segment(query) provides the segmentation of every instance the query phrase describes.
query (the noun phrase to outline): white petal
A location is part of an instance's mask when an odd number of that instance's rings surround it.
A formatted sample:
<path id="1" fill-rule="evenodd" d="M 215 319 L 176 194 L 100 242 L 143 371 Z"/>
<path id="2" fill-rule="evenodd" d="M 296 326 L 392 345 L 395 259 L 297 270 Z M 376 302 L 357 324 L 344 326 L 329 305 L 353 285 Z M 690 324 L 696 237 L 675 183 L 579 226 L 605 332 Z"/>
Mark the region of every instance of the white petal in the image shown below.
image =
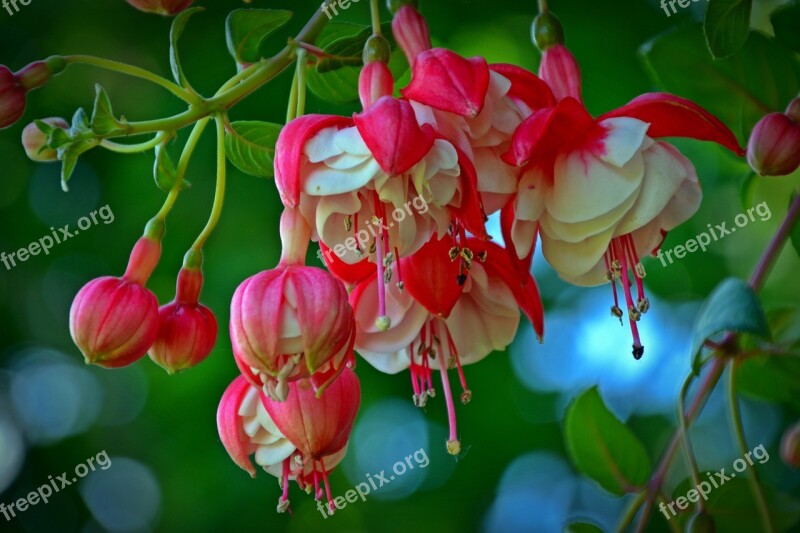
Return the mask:
<path id="1" fill-rule="evenodd" d="M 552 217 L 547 213 L 540 217 L 541 229 L 555 239 L 573 243 L 579 242 L 599 233 L 615 228 L 620 221 L 628 214 L 631 208 L 636 202 L 640 190 L 636 190 L 620 205 L 592 220 L 573 223 L 564 223 Z"/>
<path id="2" fill-rule="evenodd" d="M 605 119 L 599 124 L 607 129 L 607 135 L 603 141 L 603 147 L 602 152 L 597 154 L 601 160 L 617 167 L 623 166 L 641 149 L 650 125 L 637 119 L 625 117 Z"/>
<path id="3" fill-rule="evenodd" d="M 277 465 L 290 456 L 296 449 L 292 443 L 287 439 L 282 439 L 275 443 L 267 445 L 259 445 L 254 456 L 256 464 L 263 466 Z"/>
<path id="4" fill-rule="evenodd" d="M 541 234 L 542 240 L 542 251 L 547 261 L 558 273 L 562 278 L 569 281 L 587 273 L 601 261 L 609 245 L 613 233 L 612 229 L 587 239 L 579 243 L 569 243 L 551 238 L 544 233 Z"/>
<path id="5" fill-rule="evenodd" d="M 355 191 L 365 186 L 382 171 L 376 160 L 368 157 L 356 166 L 345 170 L 329 167 L 323 163 L 317 165 L 305 176 L 303 190 L 306 194 L 324 196 L 338 194 Z"/>
<path id="6" fill-rule="evenodd" d="M 578 150 L 563 156 L 559 156 L 555 162 L 554 183 L 547 195 L 546 206 L 551 216 L 563 222 L 579 222 L 593 219 L 611 210 L 627 200 L 639 186 L 644 175 L 644 164 L 642 154 L 636 153 L 622 168 L 603 162 L 588 150 Z"/>

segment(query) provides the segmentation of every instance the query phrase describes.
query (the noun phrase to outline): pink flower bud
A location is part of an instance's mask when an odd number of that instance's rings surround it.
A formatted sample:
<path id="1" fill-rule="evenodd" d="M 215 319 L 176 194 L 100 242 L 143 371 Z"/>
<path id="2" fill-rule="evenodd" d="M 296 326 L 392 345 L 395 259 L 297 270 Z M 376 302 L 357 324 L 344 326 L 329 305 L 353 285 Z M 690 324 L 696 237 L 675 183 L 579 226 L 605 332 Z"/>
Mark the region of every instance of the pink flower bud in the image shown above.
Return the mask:
<path id="1" fill-rule="evenodd" d="M 392 24 L 392 32 L 398 44 L 405 54 L 411 67 L 413 67 L 416 57 L 421 53 L 432 48 L 428 25 L 424 17 L 420 14 L 416 8 L 410 5 L 405 5 L 395 12 Z"/>
<path id="2" fill-rule="evenodd" d="M 22 135 L 22 143 L 27 155 L 31 160 L 39 162 L 53 162 L 58 160 L 57 151 L 47 146 L 47 137 L 38 127 L 35 123 L 30 123 L 24 129 Z M 62 118 L 52 117 L 43 119 L 42 122 L 54 127 L 66 130 L 70 128 L 69 123 Z"/>
<path id="3" fill-rule="evenodd" d="M 259 378 L 258 386 L 265 386 L 265 392 L 275 398 L 286 399 L 288 382 L 318 374 L 325 377 L 321 380 L 313 380 L 314 387 L 321 391 L 335 378 L 352 352 L 355 328 L 353 315 L 344 286 L 324 270 L 312 267 L 289 265 L 260 273 L 244 281 L 236 291 L 231 306 L 230 334 L 235 357 Z"/>
<path id="4" fill-rule="evenodd" d="M 362 105 L 364 109 L 368 109 L 383 96 L 392 96 L 394 89 L 394 81 L 393 76 L 386 63 L 379 61 L 374 61 L 365 65 L 361 72 L 359 79 L 359 94 Z"/>
<path id="5" fill-rule="evenodd" d="M 47 62 L 43 61 L 37 61 L 29 64 L 15 74 L 20 85 L 26 92 L 43 86 L 52 78 L 54 73 L 49 66 Z"/>
<path id="6" fill-rule="evenodd" d="M 785 113 L 791 120 L 797 124 L 800 124 L 800 97 L 797 97 L 788 105 Z"/>
<path id="7" fill-rule="evenodd" d="M 202 271 L 184 268 L 179 273 L 175 300 L 159 309 L 159 330 L 158 335 L 149 353 L 151 359 L 172 374 L 195 366 L 208 357 L 216 341 L 218 330 L 216 318 L 210 309 L 198 303 L 199 295 L 203 281 Z"/>
<path id="8" fill-rule="evenodd" d="M 780 451 L 781 457 L 785 464 L 795 469 L 800 468 L 800 421 L 787 429 L 782 438 L 781 441 Z"/>
<path id="9" fill-rule="evenodd" d="M 782 176 L 794 172 L 800 165 L 800 124 L 794 122 L 784 113 L 770 113 L 764 117 L 757 123 L 750 136 L 747 149 L 747 160 L 751 167 L 762 176 Z"/>
<path id="10" fill-rule="evenodd" d="M 20 85 L 19 81 L 11 71 L 5 65 L 0 65 L 0 129 L 13 125 L 23 114 L 26 106 L 25 89 Z"/>
<path id="11" fill-rule="evenodd" d="M 356 373 L 346 367 L 339 377 L 319 396 L 307 379 L 289 383 L 289 392 L 286 401 L 278 402 L 265 397 L 263 401 L 268 414 L 279 430 L 307 458 L 318 459 L 335 453 L 346 447 L 360 403 L 360 385 Z"/>
<path id="12" fill-rule="evenodd" d="M 133 249 L 126 274 L 122 278 L 104 277 L 93 280 L 83 287 L 75 297 L 70 312 L 70 332 L 75 343 L 84 355 L 86 362 L 109 368 L 116 368 L 129 365 L 144 356 L 155 340 L 159 330 L 158 303 L 156 297 L 143 286 L 156 264 L 160 253 L 160 243 L 143 236 Z"/>
<path id="13" fill-rule="evenodd" d="M 166 16 L 172 16 L 186 9 L 192 4 L 194 0 L 126 0 L 129 4 L 138 9 L 145 12 L 158 14 Z"/>
<path id="14" fill-rule="evenodd" d="M 539 71 L 539 75 L 551 88 L 557 100 L 570 96 L 581 102 L 581 79 L 580 70 L 576 60 L 570 51 L 563 44 L 556 44 L 546 49 L 543 53 Z"/>

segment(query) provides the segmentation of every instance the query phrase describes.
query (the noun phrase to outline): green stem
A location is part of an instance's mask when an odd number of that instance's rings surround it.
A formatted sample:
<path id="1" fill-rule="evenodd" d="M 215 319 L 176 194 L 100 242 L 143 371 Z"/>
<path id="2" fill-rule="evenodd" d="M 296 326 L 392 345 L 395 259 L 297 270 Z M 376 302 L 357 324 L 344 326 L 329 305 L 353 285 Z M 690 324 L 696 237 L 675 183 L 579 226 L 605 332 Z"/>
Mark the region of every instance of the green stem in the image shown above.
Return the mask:
<path id="1" fill-rule="evenodd" d="M 303 48 L 297 51 L 297 95 L 296 116 L 300 116 L 305 113 L 307 88 L 306 69 L 306 60 L 307 52 Z"/>
<path id="2" fill-rule="evenodd" d="M 743 457 L 747 456 L 750 451 L 747 444 L 740 410 L 736 392 L 737 387 L 736 380 L 738 365 L 737 361 L 731 360 L 729 367 L 728 396 L 728 401 L 733 428 L 741 455 Z M 762 526 L 765 533 L 772 533 L 774 531 L 768 507 L 762 489 L 760 485 L 758 473 L 754 468 L 751 468 L 747 477 L 747 480 L 761 516 Z"/>
<path id="3" fill-rule="evenodd" d="M 100 146 L 116 153 L 128 154 L 132 154 L 151 150 L 160 144 L 171 135 L 167 132 L 160 132 L 151 140 L 146 142 L 135 144 L 119 144 L 105 139 L 100 142 Z"/>
<path id="4" fill-rule="evenodd" d="M 688 430 L 688 423 L 685 412 L 685 400 L 688 394 L 689 389 L 695 378 L 694 372 L 691 372 L 685 381 L 681 389 L 678 400 L 678 415 L 680 434 L 682 438 L 684 451 L 689 467 L 694 485 L 699 487 L 700 483 L 700 475 L 698 466 L 692 448 Z M 700 511 L 705 510 L 705 504 L 704 500 L 698 500 L 697 504 Z"/>
<path id="5" fill-rule="evenodd" d="M 214 200 L 211 213 L 207 223 L 205 227 L 197 238 L 191 249 L 194 252 L 200 252 L 208 238 L 215 228 L 219 220 L 224 202 L 226 183 L 226 162 L 225 139 L 225 121 L 223 116 L 217 115 L 215 119 L 217 127 L 217 176 Z"/>
<path id="6" fill-rule="evenodd" d="M 547 0 L 538 0 L 539 10 L 540 13 L 544 13 L 548 12 L 549 8 L 548 7 Z"/>
<path id="7" fill-rule="evenodd" d="M 370 4 L 373 35 L 381 35 L 381 28 L 380 17 L 379 4 L 378 0 L 371 0 Z"/>
<path id="8" fill-rule="evenodd" d="M 298 71 L 296 70 L 293 77 L 292 86 L 290 94 L 289 102 L 287 108 L 287 115 L 286 122 L 287 124 L 293 120 L 297 117 L 298 88 Z"/>
<path id="9" fill-rule="evenodd" d="M 176 169 L 176 180 L 167 197 L 162 207 L 155 218 L 164 221 L 172 209 L 177 198 L 180 192 L 182 183 L 190 160 L 195 149 L 209 120 L 208 118 L 200 120 L 196 123 L 187 141 Z"/>
<path id="10" fill-rule="evenodd" d="M 645 501 L 648 492 L 645 490 L 640 493 L 637 496 L 631 503 L 617 529 L 618 533 L 623 533 L 627 529 L 634 519 L 637 513 Z"/>
<path id="11" fill-rule="evenodd" d="M 166 89 L 178 97 L 190 104 L 196 104 L 200 102 L 201 98 L 171 81 L 155 74 L 145 69 L 117 61 L 86 55 L 69 55 L 63 57 L 67 64 L 85 64 L 124 74 L 149 81 L 158 85 Z"/>
<path id="12" fill-rule="evenodd" d="M 293 62 L 295 46 L 286 46 L 281 52 L 269 59 L 253 65 L 239 73 L 223 85 L 221 90 L 212 98 L 193 105 L 187 110 L 171 117 L 148 121 L 127 123 L 119 136 L 137 135 L 161 131 L 176 131 L 205 117 L 225 111 L 275 77 Z M 294 40 L 306 42 L 313 42 L 324 27 L 329 19 L 318 9 L 315 14 L 297 36 Z"/>

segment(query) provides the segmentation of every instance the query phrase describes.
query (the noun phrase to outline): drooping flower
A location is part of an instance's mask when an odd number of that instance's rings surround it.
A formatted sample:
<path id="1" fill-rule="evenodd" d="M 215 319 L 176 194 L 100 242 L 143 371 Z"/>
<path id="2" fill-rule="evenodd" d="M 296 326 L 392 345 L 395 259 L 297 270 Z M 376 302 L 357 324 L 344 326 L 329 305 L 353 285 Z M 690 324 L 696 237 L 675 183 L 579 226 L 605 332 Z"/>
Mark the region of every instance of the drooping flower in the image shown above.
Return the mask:
<path id="1" fill-rule="evenodd" d="M 594 119 L 578 99 L 580 95 L 579 80 L 560 79 L 564 76 L 577 76 L 577 65 L 565 55 L 570 53 L 560 44 L 544 50 L 543 63 L 551 66 L 539 75 L 562 96 L 555 106 L 538 110 L 523 122 L 514 134 L 510 149 L 503 157 L 507 162 L 523 169 L 515 199 L 503 212 L 503 232 L 516 259 L 527 265 L 534 250 L 537 237 L 541 237 L 544 256 L 562 278 L 574 284 L 588 286 L 611 282 L 614 296 L 613 315 L 621 320 L 626 308 L 633 337 L 633 355 L 639 359 L 644 349 L 638 335 L 637 322 L 649 307 L 642 281 L 645 271 L 639 258 L 657 251 L 667 232 L 688 219 L 698 208 L 702 194 L 694 167 L 676 148 L 656 138 L 682 136 L 716 142 L 740 155 L 742 151 L 733 133 L 717 119 L 691 101 L 664 92 L 641 95 L 622 107 Z M 624 304 L 620 304 L 617 292 L 617 281 L 621 286 Z M 552 53 L 559 56 L 551 61 L 547 55 Z M 555 62 L 564 68 L 552 67 Z"/>
<path id="2" fill-rule="evenodd" d="M 70 330 L 73 340 L 83 354 L 87 362 L 108 368 L 124 367 L 143 357 L 154 343 L 159 329 L 158 303 L 155 295 L 144 287 L 160 256 L 161 242 L 147 236 L 139 239 L 132 252 L 126 272 L 122 278 L 104 277 L 93 280 L 84 286 L 75 297 L 70 310 Z"/>
<path id="3" fill-rule="evenodd" d="M 351 356 L 354 339 L 354 326 L 353 315 L 344 286 L 327 272 L 318 268 L 304 266 L 305 254 L 309 241 L 310 230 L 297 210 L 286 208 L 281 220 L 281 235 L 283 246 L 283 256 L 277 268 L 262 272 L 244 281 L 236 290 L 231 305 L 230 335 L 235 357 L 243 372 L 270 397 L 284 400 L 289 390 L 289 382 L 313 376 L 314 387 L 320 392 L 335 379 Z"/>
<path id="4" fill-rule="evenodd" d="M 800 167 L 800 98 L 796 98 L 788 107 L 786 113 L 771 113 L 762 118 L 753 129 L 747 147 L 747 160 L 751 167 L 762 176 L 781 176 L 790 174 Z"/>
<path id="5" fill-rule="evenodd" d="M 428 398 L 434 396 L 433 370 L 439 370 L 450 422 L 450 433 L 447 445 L 449 453 L 458 454 L 460 449 L 454 405 L 447 370 L 457 368 L 462 388 L 461 402 L 466 403 L 472 398 L 462 367 L 480 361 L 493 351 L 505 349 L 513 339 L 519 324 L 521 306 L 540 337 L 543 333 L 543 310 L 536 283 L 528 272 L 520 279 L 503 248 L 494 243 L 473 238 L 460 242 L 449 235 L 442 239 L 434 238 L 413 256 L 401 260 L 398 267 L 406 272 L 404 287 L 388 283 L 385 302 L 391 325 L 386 331 L 379 328 L 372 319 L 378 305 L 375 284 L 384 284 L 385 280 L 374 274 L 359 284 L 350 295 L 355 310 L 357 331 L 356 346 L 357 352 L 380 371 L 393 374 L 410 369 L 415 405 L 424 406 Z"/>
<path id="6" fill-rule="evenodd" d="M 286 402 L 275 402 L 267 397 L 242 376 L 233 381 L 224 394 L 217 413 L 218 430 L 224 446 L 235 463 L 255 478 L 256 472 L 250 457 L 268 473 L 279 479 L 283 490 L 278 506 L 279 513 L 289 509 L 289 480 L 295 480 L 302 490 L 313 491 L 317 500 L 323 499 L 323 486 L 329 502 L 332 500 L 327 476 L 346 454 L 347 444 L 360 402 L 360 385 L 354 372 L 347 368 L 318 398 L 308 380 L 292 382 Z"/>
<path id="7" fill-rule="evenodd" d="M 501 156 L 507 149 L 512 135 L 521 122 L 536 109 L 552 106 L 555 101 L 551 90 L 540 78 L 522 68 L 508 64 L 489 64 L 481 57 L 465 58 L 450 50 L 431 47 L 427 23 L 414 6 L 406 5 L 398 10 L 393 20 L 393 30 L 412 67 L 411 83 L 400 92 L 412 103 L 419 123 L 429 124 L 444 137 L 456 145 L 474 164 L 477 176 L 477 185 L 484 213 L 488 215 L 500 210 L 514 194 L 520 170 L 502 161 Z"/>
<path id="8" fill-rule="evenodd" d="M 291 121 L 282 131 L 276 147 L 276 180 L 284 205 L 293 208 L 297 207 L 313 230 L 312 238 L 321 242 L 346 264 L 358 264 L 366 257 L 376 264 L 381 276 L 386 267 L 398 258 L 413 254 L 435 234 L 442 235 L 453 226 L 485 237 L 484 221 L 476 188 L 476 177 L 472 163 L 458 148 L 438 135 L 429 124 L 420 126 L 410 103 L 379 93 L 391 89 L 386 79 L 389 71 L 374 62 L 362 71 L 361 92 L 367 108 L 352 119 L 334 116 L 306 115 Z M 385 325 L 386 317 L 380 309 L 377 319 Z"/>
<path id="9" fill-rule="evenodd" d="M 149 352 L 150 358 L 171 374 L 196 366 L 208 357 L 215 344 L 218 332 L 217 321 L 212 311 L 207 307 L 198 303 L 199 296 L 203 282 L 202 271 L 196 268 L 184 268 L 178 274 L 176 294 L 174 301 L 161 307 L 159 311 L 159 333 Z"/>

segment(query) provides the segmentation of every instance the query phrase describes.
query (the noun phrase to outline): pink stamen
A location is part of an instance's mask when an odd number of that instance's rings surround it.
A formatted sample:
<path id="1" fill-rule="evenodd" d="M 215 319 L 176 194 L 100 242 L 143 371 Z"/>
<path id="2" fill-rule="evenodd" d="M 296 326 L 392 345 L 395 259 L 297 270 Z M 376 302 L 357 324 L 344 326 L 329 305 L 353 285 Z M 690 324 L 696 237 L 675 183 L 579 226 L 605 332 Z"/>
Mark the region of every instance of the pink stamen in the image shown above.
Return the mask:
<path id="1" fill-rule="evenodd" d="M 631 316 L 631 308 L 636 309 L 633 303 L 631 292 L 630 281 L 628 275 L 628 264 L 626 254 L 622 253 L 620 258 L 622 269 L 622 282 L 628 308 L 628 316 L 634 341 L 633 348 L 633 354 L 636 359 L 640 359 L 643 354 L 643 348 L 639 336 L 638 327 L 635 320 Z"/>
<path id="2" fill-rule="evenodd" d="M 448 450 L 451 454 L 456 455 L 460 452 L 460 445 L 458 441 L 456 415 L 454 402 L 452 396 L 450 384 L 447 369 L 447 363 L 445 360 L 443 351 L 440 349 L 437 353 L 443 390 L 448 413 L 449 429 Z"/>

